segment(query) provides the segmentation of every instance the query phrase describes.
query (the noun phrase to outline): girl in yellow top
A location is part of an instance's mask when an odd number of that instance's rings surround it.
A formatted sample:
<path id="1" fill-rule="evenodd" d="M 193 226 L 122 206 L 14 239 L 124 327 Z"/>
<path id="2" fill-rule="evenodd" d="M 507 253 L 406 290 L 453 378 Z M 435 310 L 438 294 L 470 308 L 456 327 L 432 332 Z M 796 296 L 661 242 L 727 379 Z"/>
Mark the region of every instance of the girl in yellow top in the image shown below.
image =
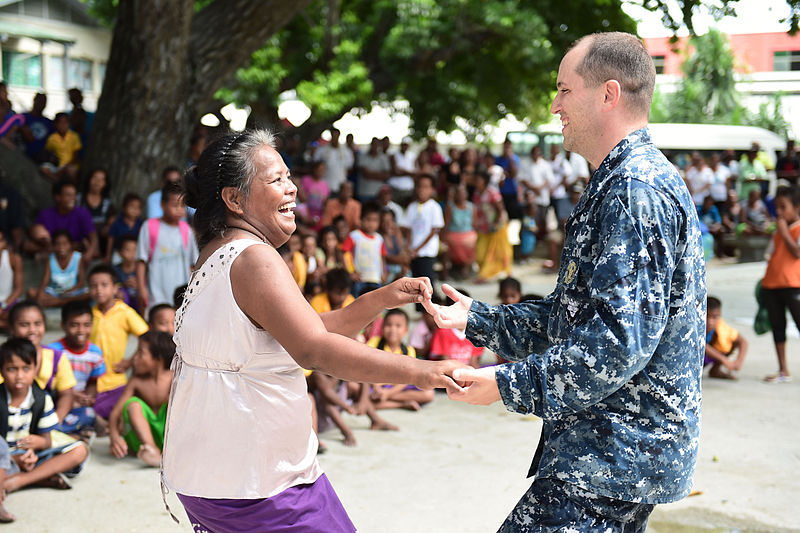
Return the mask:
<path id="1" fill-rule="evenodd" d="M 800 190 L 796 187 L 779 187 L 776 193 L 775 204 L 778 217 L 774 234 L 768 250 L 769 258 L 766 272 L 762 281 L 763 298 L 771 326 L 779 365 L 779 373 L 765 377 L 765 381 L 775 383 L 783 383 L 791 381 L 786 360 L 786 313 L 787 307 L 796 325 L 800 328 Z"/>
<path id="2" fill-rule="evenodd" d="M 376 409 L 402 408 L 417 411 L 425 404 L 432 402 L 434 398 L 434 390 L 423 391 L 412 385 L 396 384 L 398 385 L 373 385 L 371 397 Z M 403 343 L 403 339 L 408 333 L 409 318 L 405 312 L 399 309 L 391 309 L 385 315 L 383 323 L 381 336 L 372 338 L 368 341 L 368 345 L 391 353 L 402 354 L 416 359 L 416 353 L 414 348 Z"/>

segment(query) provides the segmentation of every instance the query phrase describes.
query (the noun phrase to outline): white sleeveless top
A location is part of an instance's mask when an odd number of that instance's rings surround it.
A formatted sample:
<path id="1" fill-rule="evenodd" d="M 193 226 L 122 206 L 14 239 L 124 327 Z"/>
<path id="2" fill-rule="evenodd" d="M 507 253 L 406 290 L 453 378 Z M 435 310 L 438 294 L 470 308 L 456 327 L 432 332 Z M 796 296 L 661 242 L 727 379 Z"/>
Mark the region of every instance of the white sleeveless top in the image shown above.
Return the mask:
<path id="1" fill-rule="evenodd" d="M 162 464 L 162 480 L 169 488 L 183 495 L 209 498 L 252 499 L 271 497 L 294 485 L 313 483 L 323 473 L 316 459 L 318 441 L 312 429 L 311 410 L 303 370 L 270 334 L 254 325 L 235 302 L 230 281 L 230 267 L 241 252 L 252 245 L 266 245 L 258 241 L 241 239 L 227 244 L 215 251 L 193 275 L 186 291 L 184 303 L 176 314 L 174 376 L 168 409 Z"/>

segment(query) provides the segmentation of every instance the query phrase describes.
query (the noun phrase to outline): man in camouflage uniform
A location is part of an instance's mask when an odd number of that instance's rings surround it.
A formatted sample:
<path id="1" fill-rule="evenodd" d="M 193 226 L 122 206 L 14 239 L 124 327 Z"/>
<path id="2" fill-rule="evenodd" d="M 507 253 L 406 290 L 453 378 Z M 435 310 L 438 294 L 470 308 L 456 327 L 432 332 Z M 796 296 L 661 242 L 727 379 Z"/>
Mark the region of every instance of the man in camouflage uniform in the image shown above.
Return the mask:
<path id="1" fill-rule="evenodd" d="M 647 123 L 656 72 L 650 57 L 637 37 L 619 32 L 585 36 L 565 55 L 559 69 L 556 96 L 550 111 L 561 116 L 565 148 L 581 154 L 597 169 L 568 220 L 557 287 L 545 300 L 495 307 L 474 301 L 445 286 L 444 290 L 456 303 L 449 307 L 425 304 L 440 326 L 463 328 L 473 344 L 488 347 L 512 363 L 459 373 L 455 378 L 470 383 L 465 391 L 450 396 L 478 405 L 501 400 L 510 411 L 535 414 L 543 419 L 543 430 L 531 469 L 534 482 L 501 527 L 501 532 L 560 531 L 644 532 L 653 505 L 677 500 L 689 494 L 697 452 L 701 403 L 700 389 L 705 327 L 705 274 L 699 222 L 689 193 L 675 169 L 650 140 Z"/>

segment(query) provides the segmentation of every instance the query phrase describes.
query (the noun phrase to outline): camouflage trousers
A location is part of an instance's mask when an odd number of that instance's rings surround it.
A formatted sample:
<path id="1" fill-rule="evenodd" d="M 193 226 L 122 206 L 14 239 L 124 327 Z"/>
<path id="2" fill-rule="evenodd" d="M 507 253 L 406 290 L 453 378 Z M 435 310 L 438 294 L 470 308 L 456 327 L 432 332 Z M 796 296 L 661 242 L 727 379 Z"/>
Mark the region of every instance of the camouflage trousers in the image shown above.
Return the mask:
<path id="1" fill-rule="evenodd" d="M 547 533 L 554 532 L 585 533 L 644 533 L 649 516 L 655 505 L 629 502 L 600 496 L 571 484 L 550 478 L 536 479 L 499 529 L 498 533 Z"/>

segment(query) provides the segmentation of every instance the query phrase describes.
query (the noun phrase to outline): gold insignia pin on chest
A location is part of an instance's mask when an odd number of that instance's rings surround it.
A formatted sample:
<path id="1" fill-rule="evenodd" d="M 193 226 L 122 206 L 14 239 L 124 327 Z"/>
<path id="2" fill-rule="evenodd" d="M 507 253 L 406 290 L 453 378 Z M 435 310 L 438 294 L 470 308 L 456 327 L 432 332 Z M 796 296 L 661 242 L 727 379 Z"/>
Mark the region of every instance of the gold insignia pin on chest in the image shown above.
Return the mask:
<path id="1" fill-rule="evenodd" d="M 577 265 L 573 259 L 568 265 L 565 273 L 564 282 L 567 284 L 571 284 L 574 280 L 577 269 Z"/>

